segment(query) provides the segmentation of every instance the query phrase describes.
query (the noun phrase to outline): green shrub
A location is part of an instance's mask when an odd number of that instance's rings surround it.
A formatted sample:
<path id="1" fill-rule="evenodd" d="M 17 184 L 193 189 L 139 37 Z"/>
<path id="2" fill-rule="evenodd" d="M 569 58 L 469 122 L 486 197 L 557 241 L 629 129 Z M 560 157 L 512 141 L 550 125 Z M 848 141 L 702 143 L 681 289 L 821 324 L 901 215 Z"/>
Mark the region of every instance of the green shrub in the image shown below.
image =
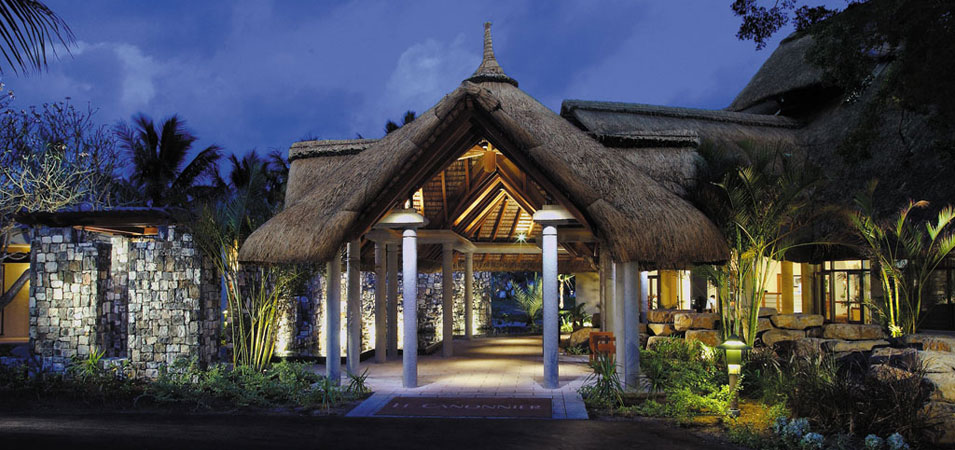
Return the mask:
<path id="1" fill-rule="evenodd" d="M 586 402 L 597 407 L 606 407 L 612 409 L 623 405 L 623 387 L 616 369 L 615 354 L 599 354 L 590 364 L 592 371 L 585 383 L 578 391 Z"/>

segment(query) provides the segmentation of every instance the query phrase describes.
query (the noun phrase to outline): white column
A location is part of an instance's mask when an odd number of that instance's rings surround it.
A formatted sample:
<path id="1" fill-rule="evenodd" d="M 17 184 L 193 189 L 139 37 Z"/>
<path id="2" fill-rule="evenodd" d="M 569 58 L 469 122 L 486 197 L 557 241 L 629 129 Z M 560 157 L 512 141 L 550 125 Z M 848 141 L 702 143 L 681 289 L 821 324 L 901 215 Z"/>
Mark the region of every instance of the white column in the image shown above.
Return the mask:
<path id="1" fill-rule="evenodd" d="M 558 282 L 557 228 L 552 225 L 547 225 L 543 228 L 542 237 L 542 285 L 543 297 L 543 358 L 544 380 L 543 387 L 549 389 L 555 389 L 559 387 L 558 370 L 558 350 L 559 336 L 558 313 Z"/>
<path id="2" fill-rule="evenodd" d="M 341 375 L 340 328 L 340 317 L 341 263 L 338 254 L 326 263 L 326 280 L 325 311 L 326 377 L 336 383 L 340 383 Z"/>
<path id="3" fill-rule="evenodd" d="M 624 358 L 623 362 L 624 374 L 622 380 L 626 388 L 636 390 L 639 386 L 639 329 L 638 325 L 640 314 L 640 276 L 637 263 L 633 262 L 623 263 L 624 305 Z"/>
<path id="4" fill-rule="evenodd" d="M 465 256 L 465 336 L 469 341 L 473 336 L 473 281 L 473 253 L 466 253 Z"/>
<path id="5" fill-rule="evenodd" d="M 398 246 L 393 244 L 386 244 L 386 253 L 387 314 L 387 352 L 388 358 L 397 358 L 398 354 L 398 330 L 397 326 L 398 320 L 398 303 L 397 299 L 398 287 L 397 275 L 398 271 Z"/>
<path id="6" fill-rule="evenodd" d="M 361 330 L 362 326 L 361 301 L 360 258 L 360 240 L 352 240 L 347 245 L 347 264 L 346 268 L 347 280 L 347 315 L 346 372 L 357 376 L 360 361 L 361 349 Z"/>
<path id="7" fill-rule="evenodd" d="M 640 323 L 648 323 L 649 297 L 649 272 L 645 271 L 640 271 Z"/>
<path id="8" fill-rule="evenodd" d="M 442 356 L 446 358 L 453 356 L 453 323 L 454 319 L 453 300 L 453 246 L 450 244 L 443 244 L 442 253 L 442 287 L 443 295 L 442 299 L 443 323 L 443 329 Z"/>
<path id="9" fill-rule="evenodd" d="M 613 269 L 614 287 L 613 304 L 614 319 L 613 322 L 613 331 L 615 339 L 615 360 L 619 374 L 622 380 L 624 374 L 625 348 L 625 327 L 624 290 L 624 263 L 613 262 Z"/>
<path id="10" fill-rule="evenodd" d="M 614 329 L 614 291 L 613 264 L 608 251 L 601 249 L 599 263 L 601 279 L 601 327 L 602 331 L 608 331 L 612 332 Z"/>
<path id="11" fill-rule="evenodd" d="M 381 242 L 376 242 L 375 245 L 375 350 L 375 362 L 382 363 L 386 361 L 386 332 L 387 322 L 386 318 L 385 267 L 385 244 Z"/>
<path id="12" fill-rule="evenodd" d="M 414 228 L 404 229 L 402 242 L 403 282 L 403 387 L 408 388 L 417 387 L 417 263 L 416 232 Z"/>

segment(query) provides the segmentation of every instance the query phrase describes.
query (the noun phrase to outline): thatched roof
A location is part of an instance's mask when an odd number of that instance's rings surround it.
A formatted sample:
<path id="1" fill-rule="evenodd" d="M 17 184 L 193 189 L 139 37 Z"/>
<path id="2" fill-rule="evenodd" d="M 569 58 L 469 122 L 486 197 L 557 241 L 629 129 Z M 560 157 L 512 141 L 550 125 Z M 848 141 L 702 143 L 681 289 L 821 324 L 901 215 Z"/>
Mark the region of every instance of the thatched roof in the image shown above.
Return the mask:
<path id="1" fill-rule="evenodd" d="M 293 205 L 306 194 L 311 191 L 315 184 L 337 170 L 349 159 L 378 141 L 374 139 L 356 139 L 354 140 L 319 140 L 305 141 L 294 143 L 289 151 L 290 168 L 286 192 L 285 205 Z"/>
<path id="2" fill-rule="evenodd" d="M 318 262 L 337 255 L 343 243 L 368 231 L 372 225 L 431 176 L 483 138 L 490 141 L 558 199 L 562 199 L 609 249 L 616 261 L 635 261 L 658 268 L 682 268 L 694 263 L 724 261 L 729 252 L 719 231 L 700 211 L 659 184 L 615 150 L 609 149 L 517 88 L 516 84 L 495 74 L 487 58 L 475 75 L 448 95 L 421 116 L 354 155 L 342 158 L 334 170 L 311 168 L 321 173 L 311 174 L 304 164 L 296 179 L 309 179 L 308 189 L 290 185 L 289 190 L 296 192 L 287 208 L 252 234 L 241 248 L 240 259 L 247 262 Z"/>
<path id="3" fill-rule="evenodd" d="M 784 94 L 822 84 L 824 71 L 806 62 L 805 56 L 813 41 L 809 34 L 794 35 L 783 40 L 777 48 L 738 95 L 727 109 L 731 111 L 739 111 L 750 110 L 766 114 L 772 114 L 779 110 L 779 105 L 774 101 Z"/>
<path id="4" fill-rule="evenodd" d="M 605 146 L 620 149 L 620 154 L 642 169 L 656 181 L 681 197 L 693 186 L 698 161 L 696 149 L 704 140 L 732 147 L 743 141 L 770 145 L 795 144 L 801 122 L 785 117 L 723 111 L 614 102 L 567 100 L 562 103 L 561 115 L 594 137 Z"/>

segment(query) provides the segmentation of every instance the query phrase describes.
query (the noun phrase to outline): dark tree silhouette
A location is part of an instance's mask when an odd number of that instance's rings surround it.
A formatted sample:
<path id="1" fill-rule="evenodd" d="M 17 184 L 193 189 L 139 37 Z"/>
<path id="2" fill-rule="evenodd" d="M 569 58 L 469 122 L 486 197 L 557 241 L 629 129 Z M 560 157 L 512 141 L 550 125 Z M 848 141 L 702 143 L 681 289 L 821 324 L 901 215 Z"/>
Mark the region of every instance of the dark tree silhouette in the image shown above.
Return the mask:
<path id="1" fill-rule="evenodd" d="M 410 123 L 415 120 L 417 114 L 413 111 L 409 110 L 405 112 L 402 120 L 402 124 L 400 125 L 393 121 L 389 120 L 386 123 L 385 127 L 386 135 Z"/>
<path id="2" fill-rule="evenodd" d="M 201 183 L 206 178 L 216 179 L 216 163 L 220 157 L 220 147 L 212 145 L 202 150 L 190 161 L 186 163 L 189 152 L 197 138 L 185 129 L 185 122 L 174 115 L 163 122 L 161 129 L 157 129 L 155 123 L 145 115 L 140 114 L 133 117 L 133 126 L 123 123 L 116 127 L 120 145 L 129 155 L 132 165 L 129 180 L 140 203 L 151 206 L 188 206 L 194 201 L 208 197 L 213 194 L 216 186 Z"/>

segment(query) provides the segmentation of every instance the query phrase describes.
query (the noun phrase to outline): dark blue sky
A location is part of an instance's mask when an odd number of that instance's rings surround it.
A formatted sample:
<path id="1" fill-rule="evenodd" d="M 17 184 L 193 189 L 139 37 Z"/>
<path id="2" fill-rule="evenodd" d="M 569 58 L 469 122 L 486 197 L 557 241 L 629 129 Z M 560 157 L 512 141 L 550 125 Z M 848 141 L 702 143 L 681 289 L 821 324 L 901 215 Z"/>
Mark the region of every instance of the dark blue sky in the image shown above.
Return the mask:
<path id="1" fill-rule="evenodd" d="M 520 82 L 520 87 L 556 111 L 563 99 L 607 100 L 709 108 L 726 107 L 788 31 L 779 34 L 762 52 L 734 37 L 740 20 L 729 9 L 730 0 L 582 1 L 308 1 L 201 1 L 47 0 L 47 4 L 71 25 L 78 43 L 72 55 L 50 63 L 49 71 L 24 77 L 6 76 L 3 83 L 15 92 L 20 107 L 71 97 L 74 104 L 97 108 L 97 121 L 110 124 L 141 111 L 157 119 L 176 113 L 185 118 L 203 146 L 214 142 L 239 155 L 249 149 L 286 149 L 293 142 L 307 136 L 328 139 L 381 136 L 386 119 L 399 119 L 408 108 L 422 113 L 474 71 L 480 60 L 483 21 L 492 20 L 496 55 L 505 71 Z"/>

